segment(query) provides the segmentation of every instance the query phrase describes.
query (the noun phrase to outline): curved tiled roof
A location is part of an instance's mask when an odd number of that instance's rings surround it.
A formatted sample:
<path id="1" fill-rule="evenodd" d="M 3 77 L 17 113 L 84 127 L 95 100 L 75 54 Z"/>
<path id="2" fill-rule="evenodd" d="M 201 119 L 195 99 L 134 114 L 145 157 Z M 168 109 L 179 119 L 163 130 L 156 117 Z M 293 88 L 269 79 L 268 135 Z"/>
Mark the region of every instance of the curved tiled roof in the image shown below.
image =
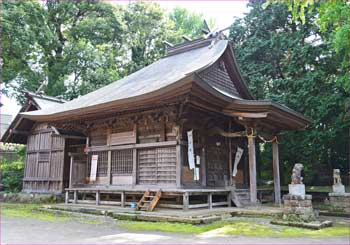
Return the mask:
<path id="1" fill-rule="evenodd" d="M 161 89 L 175 83 L 180 80 L 192 74 L 197 71 L 204 69 L 212 64 L 219 59 L 226 49 L 228 45 L 228 40 L 217 40 L 214 44 L 192 49 L 170 56 L 166 56 L 142 69 L 108 85 L 90 93 L 63 104 L 45 109 L 32 112 L 21 113 L 27 117 L 35 119 L 36 116 L 48 116 L 71 111 L 82 110 L 86 108 L 92 108 L 96 106 L 109 103 L 120 100 L 134 97 L 150 93 Z"/>

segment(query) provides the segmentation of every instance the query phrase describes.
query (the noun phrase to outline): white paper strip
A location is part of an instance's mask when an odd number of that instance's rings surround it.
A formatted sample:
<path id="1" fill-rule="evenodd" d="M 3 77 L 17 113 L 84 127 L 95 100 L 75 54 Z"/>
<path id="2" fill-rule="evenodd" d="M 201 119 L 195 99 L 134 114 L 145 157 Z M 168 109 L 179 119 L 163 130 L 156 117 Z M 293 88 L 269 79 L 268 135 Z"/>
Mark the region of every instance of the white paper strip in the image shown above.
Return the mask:
<path id="1" fill-rule="evenodd" d="M 98 155 L 92 155 L 91 164 L 90 179 L 90 181 L 96 181 L 97 165 L 98 159 Z"/>
<path id="2" fill-rule="evenodd" d="M 232 176 L 235 177 L 237 173 L 237 167 L 241 158 L 243 153 L 243 149 L 239 147 L 237 147 L 237 151 L 235 157 L 234 166 Z"/>
<path id="3" fill-rule="evenodd" d="M 194 169 L 195 167 L 194 151 L 193 140 L 193 130 L 189 130 L 191 131 L 187 131 L 188 141 L 188 157 L 189 167 L 190 169 Z"/>
<path id="4" fill-rule="evenodd" d="M 197 181 L 199 180 L 199 169 L 201 169 L 196 167 L 194 170 L 194 180 Z"/>
<path id="5" fill-rule="evenodd" d="M 196 155 L 196 165 L 200 165 L 200 156 L 198 155 Z"/>

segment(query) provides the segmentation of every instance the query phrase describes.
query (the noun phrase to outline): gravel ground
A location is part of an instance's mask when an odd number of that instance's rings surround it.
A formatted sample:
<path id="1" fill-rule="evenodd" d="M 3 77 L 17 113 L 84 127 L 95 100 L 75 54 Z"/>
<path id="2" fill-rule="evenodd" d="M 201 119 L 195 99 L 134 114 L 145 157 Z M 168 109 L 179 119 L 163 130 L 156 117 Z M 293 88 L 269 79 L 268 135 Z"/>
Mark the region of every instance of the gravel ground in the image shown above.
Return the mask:
<path id="1" fill-rule="evenodd" d="M 78 220 L 72 220 L 64 222 L 51 222 L 28 218 L 1 217 L 1 244 L 350 244 L 349 238 L 322 238 L 318 239 L 306 238 L 264 238 L 256 237 L 205 235 L 190 235 L 170 233 L 152 232 L 131 232 L 120 228 L 116 225 L 116 221 L 107 217 L 96 224 L 83 223 Z"/>

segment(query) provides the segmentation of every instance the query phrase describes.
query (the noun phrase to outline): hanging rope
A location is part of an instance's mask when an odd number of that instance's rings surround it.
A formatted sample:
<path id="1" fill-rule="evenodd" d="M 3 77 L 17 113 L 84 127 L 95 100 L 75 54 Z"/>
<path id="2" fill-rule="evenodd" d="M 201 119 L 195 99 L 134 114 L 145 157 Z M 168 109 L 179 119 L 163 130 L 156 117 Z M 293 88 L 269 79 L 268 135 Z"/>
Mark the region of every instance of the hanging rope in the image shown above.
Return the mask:
<path id="1" fill-rule="evenodd" d="M 265 143 L 270 143 L 274 142 L 279 143 L 278 140 L 277 136 L 274 136 L 271 140 L 267 140 L 263 137 L 259 135 L 257 136 Z"/>

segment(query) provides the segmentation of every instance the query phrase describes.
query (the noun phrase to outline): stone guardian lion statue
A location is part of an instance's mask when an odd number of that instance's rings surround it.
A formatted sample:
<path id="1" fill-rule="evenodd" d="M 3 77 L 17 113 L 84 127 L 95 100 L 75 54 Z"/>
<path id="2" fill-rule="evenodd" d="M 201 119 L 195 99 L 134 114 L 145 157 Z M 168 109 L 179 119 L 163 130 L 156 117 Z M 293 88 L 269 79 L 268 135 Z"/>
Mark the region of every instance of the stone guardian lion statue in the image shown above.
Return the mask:
<path id="1" fill-rule="evenodd" d="M 303 169 L 303 165 L 300 163 L 296 163 L 293 168 L 292 173 L 292 177 L 291 175 L 292 180 L 292 184 L 304 184 L 302 183 L 303 177 L 301 177 L 301 173 Z"/>
<path id="2" fill-rule="evenodd" d="M 340 169 L 333 169 L 333 177 L 334 183 L 332 184 L 336 185 L 340 185 L 342 184 L 341 179 L 340 173 Z"/>

